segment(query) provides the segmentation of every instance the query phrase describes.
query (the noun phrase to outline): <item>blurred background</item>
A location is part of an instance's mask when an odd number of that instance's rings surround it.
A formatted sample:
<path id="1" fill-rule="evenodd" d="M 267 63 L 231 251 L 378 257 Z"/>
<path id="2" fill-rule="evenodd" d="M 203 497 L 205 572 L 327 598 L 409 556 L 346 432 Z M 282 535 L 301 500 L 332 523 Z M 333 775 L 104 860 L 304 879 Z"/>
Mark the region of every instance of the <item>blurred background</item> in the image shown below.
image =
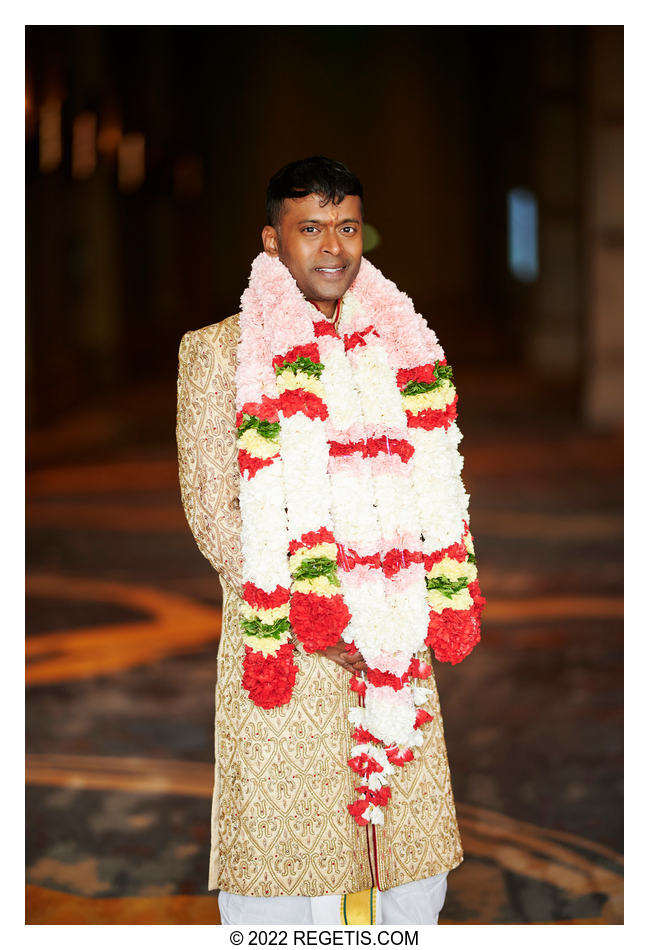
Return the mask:
<path id="1" fill-rule="evenodd" d="M 32 923 L 218 923 L 217 897 L 207 891 L 215 660 L 220 624 L 220 587 L 184 522 L 177 481 L 174 438 L 176 355 L 181 334 L 235 313 L 260 241 L 267 179 L 280 165 L 318 152 L 345 161 L 364 182 L 369 258 L 410 295 L 436 331 L 456 372 L 472 523 L 487 606 L 481 645 L 461 666 L 436 669 L 466 859 L 451 876 L 441 923 L 622 923 L 622 641 L 623 27 L 154 27 L 26 27 L 27 719 L 27 922 Z"/>

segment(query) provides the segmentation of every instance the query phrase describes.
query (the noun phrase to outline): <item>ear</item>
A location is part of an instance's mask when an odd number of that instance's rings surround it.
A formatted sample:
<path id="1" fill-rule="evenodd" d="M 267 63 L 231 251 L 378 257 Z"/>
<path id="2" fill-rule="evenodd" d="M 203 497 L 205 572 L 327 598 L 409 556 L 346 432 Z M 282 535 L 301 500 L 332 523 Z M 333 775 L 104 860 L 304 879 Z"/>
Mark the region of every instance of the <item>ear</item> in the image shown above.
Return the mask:
<path id="1" fill-rule="evenodd" d="M 274 227 L 267 225 L 262 229 L 262 241 L 265 252 L 270 256 L 274 257 L 279 255 L 279 237 L 278 233 Z"/>

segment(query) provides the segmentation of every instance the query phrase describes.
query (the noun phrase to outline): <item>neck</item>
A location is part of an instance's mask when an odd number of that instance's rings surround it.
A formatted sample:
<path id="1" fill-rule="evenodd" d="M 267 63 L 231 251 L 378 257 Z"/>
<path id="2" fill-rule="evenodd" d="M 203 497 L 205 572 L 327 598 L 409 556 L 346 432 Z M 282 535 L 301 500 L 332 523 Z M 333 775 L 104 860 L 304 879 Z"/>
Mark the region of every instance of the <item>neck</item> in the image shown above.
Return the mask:
<path id="1" fill-rule="evenodd" d="M 308 301 L 331 322 L 336 323 L 340 312 L 341 300 L 340 297 L 338 300 L 330 301 L 321 301 L 317 302 L 312 300 Z"/>

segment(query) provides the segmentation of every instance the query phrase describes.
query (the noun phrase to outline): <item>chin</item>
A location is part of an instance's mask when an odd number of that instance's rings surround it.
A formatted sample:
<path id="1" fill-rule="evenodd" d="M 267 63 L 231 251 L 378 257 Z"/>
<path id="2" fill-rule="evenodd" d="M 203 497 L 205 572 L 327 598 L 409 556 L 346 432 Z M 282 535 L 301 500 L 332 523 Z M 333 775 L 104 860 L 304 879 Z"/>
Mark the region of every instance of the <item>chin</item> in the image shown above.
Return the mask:
<path id="1" fill-rule="evenodd" d="M 326 300 L 337 300 L 345 294 L 349 288 L 354 278 L 350 280 L 347 275 L 334 283 L 329 281 L 323 282 L 323 286 L 319 284 L 317 290 L 319 299 Z"/>

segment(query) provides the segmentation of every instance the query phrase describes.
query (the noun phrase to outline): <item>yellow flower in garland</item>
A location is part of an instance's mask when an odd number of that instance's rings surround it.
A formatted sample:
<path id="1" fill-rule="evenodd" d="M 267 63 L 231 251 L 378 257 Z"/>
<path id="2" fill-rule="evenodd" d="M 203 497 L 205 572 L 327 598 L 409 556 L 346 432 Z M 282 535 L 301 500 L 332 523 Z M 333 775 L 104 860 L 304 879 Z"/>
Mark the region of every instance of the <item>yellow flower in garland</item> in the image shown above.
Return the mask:
<path id="1" fill-rule="evenodd" d="M 475 565 L 466 560 L 460 561 L 453 558 L 445 557 L 434 565 L 428 575 L 430 577 L 446 577 L 451 581 L 456 582 L 461 578 L 465 578 L 468 584 L 477 578 L 477 570 Z"/>
<path id="2" fill-rule="evenodd" d="M 248 428 L 239 438 L 239 448 L 244 449 L 251 455 L 257 458 L 270 458 L 277 455 L 280 449 L 279 442 L 273 439 L 269 439 L 260 435 L 256 428 Z"/>
<path id="3" fill-rule="evenodd" d="M 314 577 L 301 579 L 293 582 L 292 591 L 307 594 L 314 593 L 322 596 L 329 597 L 340 593 L 340 587 L 334 584 L 325 576 Z"/>
<path id="4" fill-rule="evenodd" d="M 256 652 L 264 654 L 265 656 L 277 654 L 280 647 L 291 640 L 291 631 L 283 631 L 278 638 L 249 636 L 244 634 L 242 638 L 244 645 L 249 647 Z"/>
<path id="5" fill-rule="evenodd" d="M 290 368 L 280 372 L 277 376 L 277 387 L 279 394 L 287 390 L 293 390 L 302 389 L 324 399 L 324 389 L 322 384 L 319 379 L 312 375 L 307 374 L 301 371 L 293 372 Z"/>
<path id="6" fill-rule="evenodd" d="M 402 404 L 404 409 L 413 413 L 417 413 L 426 409 L 445 409 L 455 396 L 456 392 L 454 385 L 450 380 L 442 380 L 435 389 L 425 392 L 410 395 L 402 394 Z"/>
<path id="7" fill-rule="evenodd" d="M 241 608 L 241 615 L 247 619 L 252 620 L 258 619 L 263 625 L 273 625 L 279 619 L 289 617 L 290 604 L 288 602 L 278 607 L 270 608 L 252 607 L 244 602 Z"/>
<path id="8" fill-rule="evenodd" d="M 449 596 L 438 590 L 429 590 L 427 594 L 427 601 L 429 605 L 435 612 L 440 613 L 445 609 L 450 608 L 454 610 L 467 610 L 472 607 L 473 601 L 471 595 L 467 587 L 463 587 L 460 591 Z"/>
<path id="9" fill-rule="evenodd" d="M 304 547 L 298 549 L 289 559 L 289 569 L 293 574 L 304 559 L 325 558 L 335 561 L 337 556 L 337 545 L 325 542 L 314 546 L 310 548 Z"/>

